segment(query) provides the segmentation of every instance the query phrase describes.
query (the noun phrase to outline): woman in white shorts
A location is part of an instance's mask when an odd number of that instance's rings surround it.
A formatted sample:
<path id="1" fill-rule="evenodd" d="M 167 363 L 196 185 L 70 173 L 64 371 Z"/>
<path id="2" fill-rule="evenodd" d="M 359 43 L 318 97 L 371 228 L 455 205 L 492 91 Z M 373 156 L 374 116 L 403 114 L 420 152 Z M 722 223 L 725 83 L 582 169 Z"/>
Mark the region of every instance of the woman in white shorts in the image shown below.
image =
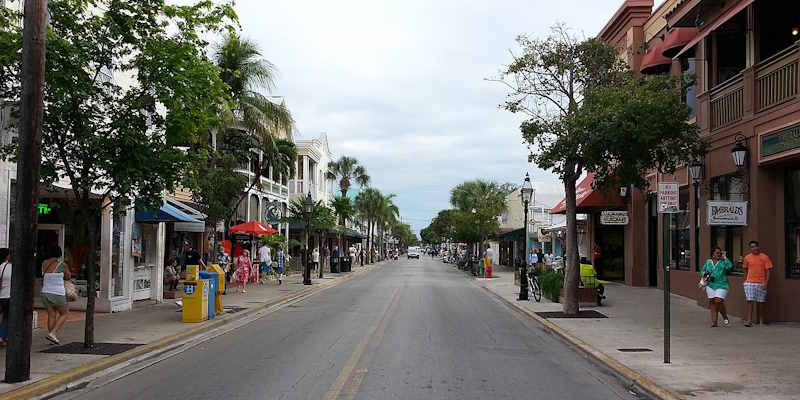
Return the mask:
<path id="1" fill-rule="evenodd" d="M 718 315 L 720 312 L 723 317 L 723 325 L 729 325 L 729 321 L 724 301 L 727 296 L 729 288 L 729 284 L 727 276 L 728 272 L 732 269 L 732 265 L 725 255 L 719 247 L 715 247 L 712 254 L 712 258 L 706 261 L 701 271 L 701 278 L 700 286 L 704 288 L 709 300 L 709 306 L 711 314 L 711 327 L 717 327 Z"/>

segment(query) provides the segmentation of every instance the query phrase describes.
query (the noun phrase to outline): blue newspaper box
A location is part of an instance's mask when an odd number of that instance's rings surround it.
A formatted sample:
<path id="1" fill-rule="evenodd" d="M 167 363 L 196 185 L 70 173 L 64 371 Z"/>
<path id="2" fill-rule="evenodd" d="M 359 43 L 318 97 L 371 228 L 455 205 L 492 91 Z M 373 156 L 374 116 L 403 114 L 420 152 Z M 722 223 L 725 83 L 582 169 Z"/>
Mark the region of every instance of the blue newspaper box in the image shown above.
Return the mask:
<path id="1" fill-rule="evenodd" d="M 209 289 L 208 292 L 208 320 L 215 318 L 215 302 L 216 298 L 220 295 L 217 290 L 218 286 L 218 276 L 216 272 L 200 271 L 199 274 L 200 279 L 207 279 L 209 283 L 208 284 Z"/>

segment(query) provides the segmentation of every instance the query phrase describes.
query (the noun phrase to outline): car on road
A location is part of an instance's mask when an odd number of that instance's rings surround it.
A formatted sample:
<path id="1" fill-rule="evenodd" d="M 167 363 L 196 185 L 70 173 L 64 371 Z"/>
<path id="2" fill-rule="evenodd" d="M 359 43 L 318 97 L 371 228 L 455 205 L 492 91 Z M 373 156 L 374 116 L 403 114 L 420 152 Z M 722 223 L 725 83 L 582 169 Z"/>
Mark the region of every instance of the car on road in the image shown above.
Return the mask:
<path id="1" fill-rule="evenodd" d="M 416 258 L 416 259 L 420 259 L 420 249 L 417 247 L 408 247 L 407 259 Z"/>

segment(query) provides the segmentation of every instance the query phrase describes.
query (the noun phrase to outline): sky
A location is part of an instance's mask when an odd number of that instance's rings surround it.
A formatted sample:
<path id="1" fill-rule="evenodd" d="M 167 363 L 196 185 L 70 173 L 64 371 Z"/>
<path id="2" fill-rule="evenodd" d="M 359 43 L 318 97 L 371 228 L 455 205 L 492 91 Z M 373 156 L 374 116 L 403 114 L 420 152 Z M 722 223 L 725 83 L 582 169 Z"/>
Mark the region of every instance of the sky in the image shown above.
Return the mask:
<path id="1" fill-rule="evenodd" d="M 527 171 L 536 189 L 536 203 L 553 207 L 563 196 L 563 188 L 556 176 L 527 162 L 527 151 L 518 128 L 523 117 L 501 109 L 507 88 L 484 79 L 494 77 L 510 60 L 509 50 L 517 50 L 515 39 L 520 33 L 543 38 L 555 23 L 564 23 L 581 36 L 595 36 L 624 0 L 472 0 L 342 0 L 338 1 L 282 0 L 239 0 L 235 3 L 244 36 L 258 43 L 264 57 L 278 68 L 277 86 L 270 94 L 283 96 L 296 121 L 298 139 L 308 139 L 326 132 L 334 158 L 345 155 L 357 158 L 372 178 L 371 185 L 386 193 L 394 193 L 403 220 L 419 233 L 441 209 L 450 208 L 449 193 L 456 184 L 477 178 L 521 184 Z"/>

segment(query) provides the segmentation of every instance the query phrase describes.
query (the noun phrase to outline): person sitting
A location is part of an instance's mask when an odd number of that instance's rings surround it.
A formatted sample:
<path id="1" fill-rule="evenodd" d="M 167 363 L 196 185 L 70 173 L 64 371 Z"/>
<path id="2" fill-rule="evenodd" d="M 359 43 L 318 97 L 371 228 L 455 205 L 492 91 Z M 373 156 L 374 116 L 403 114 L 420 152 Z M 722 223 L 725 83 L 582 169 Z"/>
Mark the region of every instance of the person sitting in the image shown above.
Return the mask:
<path id="1" fill-rule="evenodd" d="M 168 290 L 173 291 L 177 290 L 178 282 L 179 284 L 180 278 L 177 269 L 177 260 L 173 258 L 169 260 L 167 267 L 165 269 L 165 281 L 168 285 Z"/>

